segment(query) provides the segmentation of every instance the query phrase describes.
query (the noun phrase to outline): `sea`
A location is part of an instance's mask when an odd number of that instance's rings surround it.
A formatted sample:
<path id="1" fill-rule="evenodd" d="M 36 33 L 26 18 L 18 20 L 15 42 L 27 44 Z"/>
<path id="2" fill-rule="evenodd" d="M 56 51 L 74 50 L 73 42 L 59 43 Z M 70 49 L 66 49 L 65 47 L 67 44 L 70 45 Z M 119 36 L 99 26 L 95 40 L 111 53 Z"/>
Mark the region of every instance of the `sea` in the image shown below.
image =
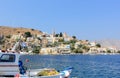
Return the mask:
<path id="1" fill-rule="evenodd" d="M 47 68 L 54 68 L 58 71 L 62 71 L 63 70 L 67 67 L 73 67 L 73 70 L 71 74 L 70 78 L 120 78 L 120 55 L 85 55 L 79 54 L 75 54 L 73 55 L 26 55 L 22 56 L 21 60 L 23 60 L 25 65 L 26 65 L 26 67 L 30 69 Z"/>

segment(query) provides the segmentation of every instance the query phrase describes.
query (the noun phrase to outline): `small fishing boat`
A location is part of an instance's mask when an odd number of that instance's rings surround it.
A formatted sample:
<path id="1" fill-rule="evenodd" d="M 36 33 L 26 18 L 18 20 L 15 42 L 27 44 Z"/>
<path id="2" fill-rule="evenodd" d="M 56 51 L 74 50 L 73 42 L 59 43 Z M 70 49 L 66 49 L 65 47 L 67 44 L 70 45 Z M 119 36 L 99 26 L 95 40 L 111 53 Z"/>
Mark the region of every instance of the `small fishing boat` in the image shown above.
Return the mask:
<path id="1" fill-rule="evenodd" d="M 69 78 L 73 68 L 71 67 L 70 67 L 65 68 L 65 70 L 59 72 L 54 69 L 55 68 L 50 68 L 36 69 L 25 68 L 21 60 L 20 59 L 21 54 L 15 53 L 2 53 L 1 51 L 0 56 L 0 77 L 8 77 L 23 78 Z M 46 74 L 48 75 L 45 75 Z"/>

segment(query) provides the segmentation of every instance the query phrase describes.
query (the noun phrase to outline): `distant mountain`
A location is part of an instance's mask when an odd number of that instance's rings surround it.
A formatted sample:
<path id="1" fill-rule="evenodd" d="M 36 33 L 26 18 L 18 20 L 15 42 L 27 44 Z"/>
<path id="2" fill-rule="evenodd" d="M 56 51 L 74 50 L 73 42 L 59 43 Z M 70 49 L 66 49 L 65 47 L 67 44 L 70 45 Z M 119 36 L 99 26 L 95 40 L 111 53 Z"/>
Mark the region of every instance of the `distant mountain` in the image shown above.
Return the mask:
<path id="1" fill-rule="evenodd" d="M 22 33 L 23 34 L 26 32 L 30 32 L 32 34 L 41 34 L 43 33 L 39 30 L 32 29 L 20 27 L 19 28 L 15 28 L 7 26 L 0 26 L 0 36 L 1 34 L 6 36 L 9 35 Z"/>
<path id="2" fill-rule="evenodd" d="M 96 42 L 101 44 L 102 47 L 107 47 L 105 48 L 110 47 L 111 47 L 115 48 L 120 49 L 120 40 L 112 39 L 105 39 L 103 40 L 97 40 Z"/>

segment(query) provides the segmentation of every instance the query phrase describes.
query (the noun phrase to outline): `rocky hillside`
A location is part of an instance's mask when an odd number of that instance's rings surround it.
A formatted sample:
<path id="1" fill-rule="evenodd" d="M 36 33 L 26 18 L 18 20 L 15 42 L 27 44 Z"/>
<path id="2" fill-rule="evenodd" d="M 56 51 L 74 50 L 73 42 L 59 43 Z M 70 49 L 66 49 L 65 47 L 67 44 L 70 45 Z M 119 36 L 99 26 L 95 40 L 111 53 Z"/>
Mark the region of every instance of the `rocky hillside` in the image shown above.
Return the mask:
<path id="1" fill-rule="evenodd" d="M 19 28 L 14 28 L 6 26 L 0 26 L 0 34 L 7 36 L 8 35 L 17 34 L 21 33 L 24 34 L 26 32 L 32 32 L 30 33 L 35 35 L 36 34 L 42 34 L 42 32 L 38 30 L 26 28 L 21 27 Z"/>
<path id="2" fill-rule="evenodd" d="M 111 47 L 115 48 L 120 49 L 120 40 L 112 39 L 103 39 L 105 40 L 100 40 L 96 41 L 96 42 L 101 44 L 103 48 L 104 47 Z"/>

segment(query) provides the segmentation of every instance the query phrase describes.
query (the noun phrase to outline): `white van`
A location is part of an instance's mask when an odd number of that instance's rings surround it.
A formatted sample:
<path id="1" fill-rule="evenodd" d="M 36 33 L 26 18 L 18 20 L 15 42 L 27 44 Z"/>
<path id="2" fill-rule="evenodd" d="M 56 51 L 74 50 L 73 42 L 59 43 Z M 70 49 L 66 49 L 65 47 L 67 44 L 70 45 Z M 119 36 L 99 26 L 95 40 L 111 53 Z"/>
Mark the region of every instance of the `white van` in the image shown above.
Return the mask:
<path id="1" fill-rule="evenodd" d="M 19 63 L 18 65 L 19 61 L 19 56 L 21 55 L 14 53 L 0 53 L 0 77 L 6 76 L 10 77 L 14 77 L 15 75 L 19 73 Z"/>

